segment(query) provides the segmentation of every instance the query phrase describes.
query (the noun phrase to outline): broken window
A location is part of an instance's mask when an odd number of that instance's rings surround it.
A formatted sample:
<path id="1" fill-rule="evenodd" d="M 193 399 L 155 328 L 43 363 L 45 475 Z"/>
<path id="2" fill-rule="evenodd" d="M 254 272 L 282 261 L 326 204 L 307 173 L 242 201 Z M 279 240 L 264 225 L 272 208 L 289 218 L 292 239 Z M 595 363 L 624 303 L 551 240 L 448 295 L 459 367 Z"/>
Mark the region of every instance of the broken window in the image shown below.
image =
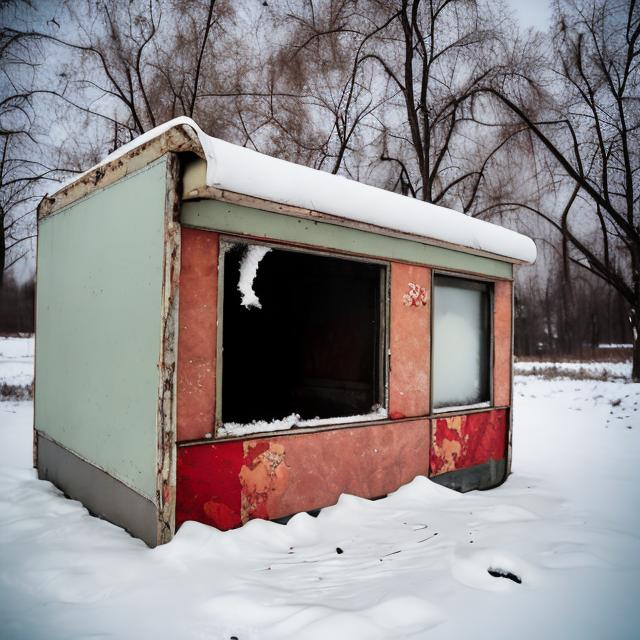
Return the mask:
<path id="1" fill-rule="evenodd" d="M 229 244 L 223 253 L 224 285 L 222 344 L 222 422 L 246 425 L 254 421 L 288 420 L 287 427 L 308 420 L 358 416 L 375 412 L 384 402 L 383 366 L 384 266 L 353 260 L 254 245 Z"/>
<path id="2" fill-rule="evenodd" d="M 433 309 L 433 357 L 432 388 L 434 409 L 449 408 L 485 403 L 490 401 L 490 285 L 482 282 L 437 274 L 434 278 Z"/>

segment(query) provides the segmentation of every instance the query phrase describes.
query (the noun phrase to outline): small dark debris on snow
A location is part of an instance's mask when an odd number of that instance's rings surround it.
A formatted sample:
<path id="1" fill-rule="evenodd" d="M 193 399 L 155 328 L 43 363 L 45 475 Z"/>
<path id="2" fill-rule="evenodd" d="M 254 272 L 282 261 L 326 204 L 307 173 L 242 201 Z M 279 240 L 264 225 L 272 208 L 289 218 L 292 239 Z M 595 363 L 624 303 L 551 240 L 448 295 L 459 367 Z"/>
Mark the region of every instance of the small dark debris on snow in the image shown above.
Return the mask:
<path id="1" fill-rule="evenodd" d="M 338 547 L 336 547 L 336 553 L 338 554 L 342 554 L 344 552 L 342 548 Z"/>
<path id="2" fill-rule="evenodd" d="M 488 573 L 493 577 L 506 578 L 520 585 L 522 582 L 521 578 L 517 575 L 509 571 L 503 569 L 497 568 L 489 568 Z"/>

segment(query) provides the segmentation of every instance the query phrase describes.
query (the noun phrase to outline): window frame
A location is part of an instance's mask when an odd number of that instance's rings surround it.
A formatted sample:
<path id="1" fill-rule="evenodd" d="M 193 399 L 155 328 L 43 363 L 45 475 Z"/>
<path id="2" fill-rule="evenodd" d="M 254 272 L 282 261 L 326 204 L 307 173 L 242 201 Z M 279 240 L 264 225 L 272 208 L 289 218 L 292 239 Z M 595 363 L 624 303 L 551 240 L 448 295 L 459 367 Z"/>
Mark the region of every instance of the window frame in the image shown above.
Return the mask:
<path id="1" fill-rule="evenodd" d="M 482 411 L 494 407 L 494 387 L 493 383 L 494 371 L 494 319 L 495 297 L 495 284 L 496 280 L 478 275 L 455 271 L 450 271 L 433 268 L 431 272 L 430 284 L 431 288 L 430 303 L 430 319 L 429 392 L 429 416 L 456 415 L 478 411 Z M 488 332 L 489 336 L 487 357 L 489 366 L 488 377 L 489 399 L 485 401 L 463 405 L 454 405 L 435 408 L 433 392 L 434 384 L 434 333 L 435 317 L 434 308 L 435 282 L 438 275 L 487 284 L 489 323 Z"/>
<path id="2" fill-rule="evenodd" d="M 277 240 L 230 235 L 220 233 L 218 243 L 217 306 L 216 356 L 215 411 L 213 430 L 213 440 L 225 441 L 230 440 L 240 440 L 265 434 L 273 437 L 293 433 L 304 433 L 341 428 L 346 428 L 361 424 L 367 425 L 388 421 L 389 399 L 390 289 L 390 279 L 391 264 L 389 260 L 379 259 L 298 245 L 291 245 Z M 219 435 L 219 430 L 222 424 L 223 351 L 225 256 L 227 251 L 238 244 L 262 246 L 281 251 L 301 253 L 377 265 L 381 267 L 379 296 L 381 309 L 379 320 L 378 353 L 378 394 L 381 400 L 381 406 L 387 414 L 386 418 L 372 418 L 365 421 L 361 420 L 342 422 L 343 418 L 337 416 L 326 420 L 342 420 L 338 423 L 331 423 L 314 426 L 293 427 L 289 429 L 267 432 L 258 430 L 242 436 L 233 436 Z"/>

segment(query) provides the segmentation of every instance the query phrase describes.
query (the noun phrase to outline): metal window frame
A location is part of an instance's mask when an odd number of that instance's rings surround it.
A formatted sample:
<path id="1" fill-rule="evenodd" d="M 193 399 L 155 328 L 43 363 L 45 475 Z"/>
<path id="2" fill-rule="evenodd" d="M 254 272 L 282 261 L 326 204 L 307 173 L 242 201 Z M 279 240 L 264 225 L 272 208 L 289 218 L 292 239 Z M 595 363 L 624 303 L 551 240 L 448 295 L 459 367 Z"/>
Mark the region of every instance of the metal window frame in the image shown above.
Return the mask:
<path id="1" fill-rule="evenodd" d="M 380 305 L 378 345 L 378 396 L 383 407 L 388 413 L 389 401 L 390 312 L 390 275 L 391 261 L 341 253 L 320 248 L 301 247 L 270 239 L 256 239 L 244 236 L 219 234 L 218 266 L 216 360 L 216 384 L 215 421 L 213 431 L 213 440 L 225 441 L 239 438 L 235 436 L 223 436 L 217 433 L 222 425 L 222 400 L 224 347 L 223 343 L 224 309 L 225 256 L 229 249 L 240 244 L 247 245 L 263 246 L 283 251 L 301 253 L 377 265 L 381 267 L 380 276 L 379 305 Z M 328 426 L 310 427 L 276 432 L 272 435 L 280 435 L 284 433 L 318 431 L 327 429 L 348 428 L 360 424 L 372 424 L 381 419 L 377 418 L 366 422 L 358 420 Z M 256 430 L 254 435 L 265 434 L 261 430 Z M 253 432 L 247 436 L 254 436 Z"/>
<path id="2" fill-rule="evenodd" d="M 437 417 L 445 417 L 449 415 L 457 415 L 489 410 L 495 408 L 493 377 L 494 379 L 495 323 L 495 282 L 498 280 L 462 272 L 445 270 L 432 268 L 430 285 L 431 289 L 430 304 L 430 335 L 429 390 L 429 413 L 430 419 Z M 489 371 L 488 379 L 489 399 L 479 402 L 466 405 L 454 405 L 436 408 L 434 406 L 433 385 L 434 377 L 434 330 L 435 316 L 434 309 L 435 287 L 435 280 L 437 276 L 445 276 L 488 284 L 489 310 L 489 325 L 488 330 L 489 340 L 487 356 Z"/>

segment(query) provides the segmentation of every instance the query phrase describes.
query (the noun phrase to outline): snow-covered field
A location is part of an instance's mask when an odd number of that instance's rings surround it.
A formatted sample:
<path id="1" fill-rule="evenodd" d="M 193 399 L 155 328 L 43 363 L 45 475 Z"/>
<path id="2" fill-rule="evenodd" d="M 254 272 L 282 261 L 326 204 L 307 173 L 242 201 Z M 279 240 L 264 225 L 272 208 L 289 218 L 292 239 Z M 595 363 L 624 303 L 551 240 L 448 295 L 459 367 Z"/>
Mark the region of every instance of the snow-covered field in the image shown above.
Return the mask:
<path id="1" fill-rule="evenodd" d="M 34 338 L 4 337 L 0 336 L 0 385 L 4 383 L 15 385 L 27 385 L 31 383 L 33 379 Z"/>
<path id="2" fill-rule="evenodd" d="M 0 638 L 53 639 L 97 638 L 262 639 L 492 638 L 628 639 L 640 637 L 640 386 L 616 380 L 547 380 L 525 375 L 516 379 L 513 474 L 503 487 L 486 492 L 454 493 L 420 477 L 385 499 L 374 502 L 347 496 L 315 518 L 302 513 L 285 526 L 256 520 L 239 530 L 224 533 L 196 523 L 185 524 L 171 543 L 153 551 L 114 526 L 89 516 L 79 503 L 65 499 L 51 484 L 37 480 L 31 465 L 31 402 L 0 402 Z M 522 584 L 488 574 L 489 570 L 517 575 Z"/>
<path id="3" fill-rule="evenodd" d="M 613 362 L 571 362 L 533 361 L 518 361 L 514 366 L 516 374 L 527 375 L 539 375 L 547 377 L 559 377 L 615 379 L 628 380 L 631 376 L 632 365 L 631 361 Z"/>

